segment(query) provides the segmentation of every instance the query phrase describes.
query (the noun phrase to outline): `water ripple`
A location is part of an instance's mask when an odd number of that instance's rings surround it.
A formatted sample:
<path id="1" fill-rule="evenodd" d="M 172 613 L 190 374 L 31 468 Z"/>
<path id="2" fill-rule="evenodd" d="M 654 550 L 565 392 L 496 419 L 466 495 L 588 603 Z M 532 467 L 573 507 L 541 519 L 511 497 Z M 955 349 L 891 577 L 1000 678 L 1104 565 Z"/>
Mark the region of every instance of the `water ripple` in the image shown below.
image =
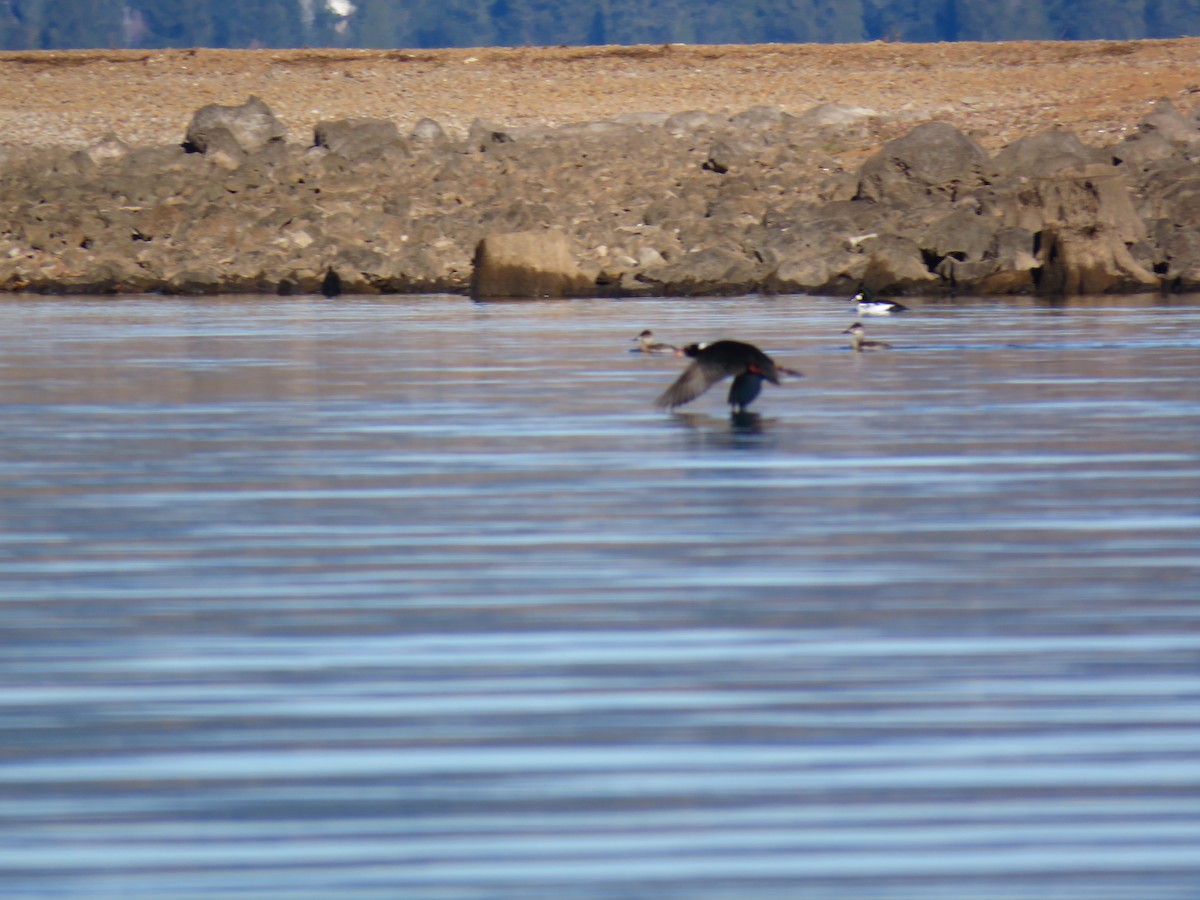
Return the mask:
<path id="1" fill-rule="evenodd" d="M 387 299 L 8 299 L 0 301 L 5 440 L 0 462 L 0 717 L 0 878 L 9 897 L 617 898 L 1188 898 L 1200 893 L 1200 391 L 1195 380 L 1200 311 L 1193 298 L 1121 298 L 1046 309 L 1029 300 L 921 304 L 913 316 L 872 326 L 898 350 L 865 358 L 844 350 L 845 301 L 799 297 L 482 305 L 451 297 Z M 763 393 L 760 418 L 731 424 L 716 390 L 673 417 L 650 405 L 681 363 L 628 353 L 629 338 L 648 325 L 674 343 L 729 335 L 758 342 L 807 377 Z"/>

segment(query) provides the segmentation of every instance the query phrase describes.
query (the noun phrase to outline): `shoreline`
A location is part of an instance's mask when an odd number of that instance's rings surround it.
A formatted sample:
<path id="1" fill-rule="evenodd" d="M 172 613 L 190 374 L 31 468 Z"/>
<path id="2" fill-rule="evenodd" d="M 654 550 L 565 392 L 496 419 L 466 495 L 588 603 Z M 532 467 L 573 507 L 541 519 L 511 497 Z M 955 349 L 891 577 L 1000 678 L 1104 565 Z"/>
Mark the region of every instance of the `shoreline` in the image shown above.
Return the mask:
<path id="1" fill-rule="evenodd" d="M 334 50 L 133 50 L 0 53 L 0 107 L 8 127 L 0 138 L 0 290 L 317 293 L 331 271 L 349 293 L 475 292 L 482 282 L 525 297 L 530 290 L 604 296 L 854 292 L 860 284 L 882 293 L 1127 293 L 1200 287 L 1200 239 L 1193 240 L 1194 154 L 1200 145 L 1200 38 L 1165 41 L 495 48 L 412 51 Z M 492 259 L 501 280 L 480 268 Z"/>
<path id="2" fill-rule="evenodd" d="M 7 125 L 0 144 L 6 151 L 49 146 L 81 147 L 111 131 L 132 146 L 180 142 L 192 112 L 209 103 L 238 104 L 251 94 L 261 97 L 287 127 L 290 140 L 305 140 L 319 121 L 349 116 L 388 119 L 405 131 L 422 118 L 433 118 L 451 133 L 464 134 L 477 117 L 509 127 L 542 127 L 606 119 L 635 112 L 675 113 L 693 109 L 731 113 L 757 105 L 776 106 L 795 115 L 821 103 L 838 102 L 873 110 L 879 120 L 871 133 L 833 149 L 839 161 L 853 163 L 922 121 L 948 121 L 993 152 L 1016 139 L 1056 126 L 1072 130 L 1087 144 L 1118 141 L 1161 98 L 1192 106 L 1190 94 L 1200 91 L 1200 38 L 1174 40 L 939 44 L 868 43 L 836 45 L 692 45 L 449 49 L 439 50 L 133 50 L 9 51 L 0 53 L 0 109 Z"/>

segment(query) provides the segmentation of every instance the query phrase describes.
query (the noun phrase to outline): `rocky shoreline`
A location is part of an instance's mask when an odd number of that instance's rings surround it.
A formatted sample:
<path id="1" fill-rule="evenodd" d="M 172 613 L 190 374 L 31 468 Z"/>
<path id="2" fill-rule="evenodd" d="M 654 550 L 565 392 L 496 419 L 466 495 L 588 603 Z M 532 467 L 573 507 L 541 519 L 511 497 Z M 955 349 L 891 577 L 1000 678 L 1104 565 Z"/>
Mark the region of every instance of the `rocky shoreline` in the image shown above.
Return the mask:
<path id="1" fill-rule="evenodd" d="M 1122 130 L 1121 140 L 1096 146 L 1061 128 L 1029 133 L 993 151 L 943 117 L 894 129 L 892 139 L 880 143 L 881 112 L 849 103 L 827 101 L 796 112 L 765 103 L 736 111 L 635 112 L 558 124 L 514 124 L 478 117 L 463 131 L 426 116 L 403 130 L 390 118 L 341 117 L 319 121 L 309 134 L 298 134 L 261 99 L 237 106 L 210 104 L 197 110 L 176 144 L 133 145 L 112 133 L 77 147 L 47 147 L 0 158 L 0 290 L 58 293 L 375 292 L 470 292 L 490 296 L 692 295 L 761 292 L 847 294 L 863 284 L 881 293 L 1101 293 L 1200 289 L 1200 239 L 1195 235 L 1200 125 L 1195 114 L 1164 99 Z M 870 156 L 846 151 L 874 145 Z"/>

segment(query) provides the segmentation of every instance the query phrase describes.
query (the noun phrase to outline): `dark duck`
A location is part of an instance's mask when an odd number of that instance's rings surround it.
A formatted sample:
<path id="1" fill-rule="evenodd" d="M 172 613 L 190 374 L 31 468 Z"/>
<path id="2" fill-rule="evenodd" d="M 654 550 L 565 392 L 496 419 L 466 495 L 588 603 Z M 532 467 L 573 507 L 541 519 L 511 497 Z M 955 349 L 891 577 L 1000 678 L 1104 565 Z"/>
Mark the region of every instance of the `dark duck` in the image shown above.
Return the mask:
<path id="1" fill-rule="evenodd" d="M 760 393 L 763 381 L 779 384 L 780 374 L 800 377 L 801 373 L 779 365 L 755 346 L 737 341 L 722 340 L 711 343 L 689 344 L 681 352 L 694 360 L 675 382 L 656 399 L 657 407 L 671 409 L 687 403 L 698 397 L 724 378 L 734 377 L 727 400 L 735 415 L 743 413 Z"/>

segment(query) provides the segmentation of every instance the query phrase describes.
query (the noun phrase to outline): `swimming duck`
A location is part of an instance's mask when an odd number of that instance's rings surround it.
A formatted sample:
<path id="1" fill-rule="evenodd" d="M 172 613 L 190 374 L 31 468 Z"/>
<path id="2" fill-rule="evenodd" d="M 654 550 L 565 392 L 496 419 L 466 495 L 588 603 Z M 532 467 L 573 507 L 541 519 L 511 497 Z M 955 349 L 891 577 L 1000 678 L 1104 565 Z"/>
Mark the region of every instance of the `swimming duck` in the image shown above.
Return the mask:
<path id="1" fill-rule="evenodd" d="M 758 395 L 764 380 L 779 385 L 780 373 L 800 378 L 801 373 L 779 365 L 755 346 L 738 341 L 722 340 L 711 343 L 689 344 L 680 353 L 695 359 L 674 383 L 657 398 L 656 406 L 671 409 L 689 402 L 726 377 L 734 377 L 728 396 L 728 402 L 735 414 L 743 413 Z"/>
<path id="2" fill-rule="evenodd" d="M 857 303 L 857 310 L 860 315 L 872 315 L 879 316 L 903 313 L 908 311 L 908 307 L 897 302 L 884 299 L 879 299 L 874 296 L 873 292 L 864 286 L 854 296 L 852 300 Z"/>
<path id="3" fill-rule="evenodd" d="M 654 341 L 652 330 L 646 329 L 641 332 L 634 340 L 639 345 L 634 352 L 653 353 L 670 353 L 678 355 L 680 349 L 673 345 Z"/>
<path id="4" fill-rule="evenodd" d="M 851 335 L 851 348 L 857 352 L 864 352 L 891 348 L 892 344 L 885 342 L 865 339 L 865 330 L 862 324 L 857 321 L 842 333 Z"/>

